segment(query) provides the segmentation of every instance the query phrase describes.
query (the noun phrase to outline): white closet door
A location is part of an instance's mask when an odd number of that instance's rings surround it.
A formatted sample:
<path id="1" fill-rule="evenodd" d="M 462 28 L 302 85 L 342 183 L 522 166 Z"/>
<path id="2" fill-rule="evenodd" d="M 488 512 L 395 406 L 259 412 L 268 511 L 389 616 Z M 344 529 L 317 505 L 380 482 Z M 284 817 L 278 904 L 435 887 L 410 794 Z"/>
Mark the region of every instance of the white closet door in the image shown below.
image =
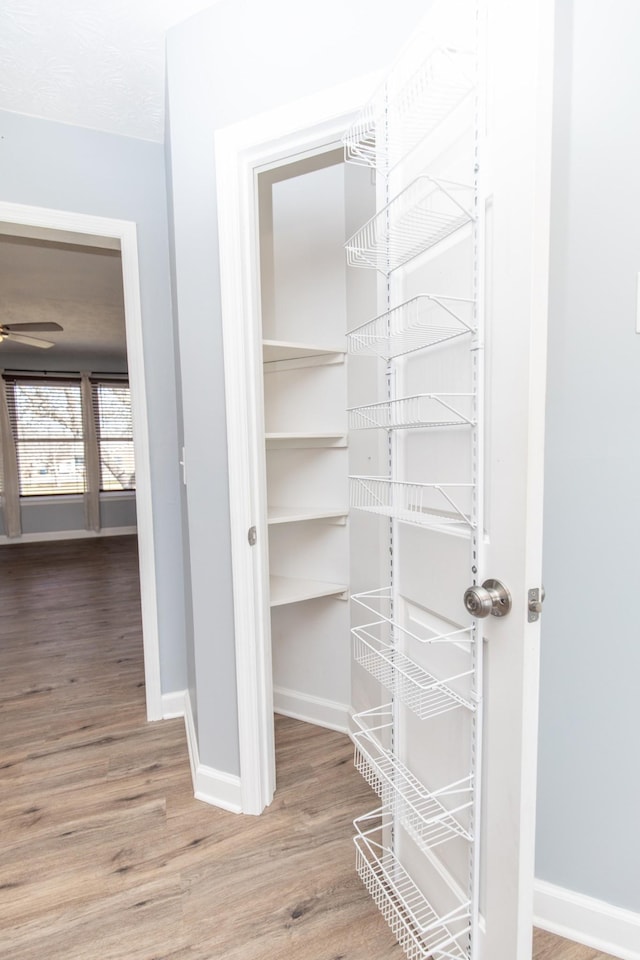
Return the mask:
<path id="1" fill-rule="evenodd" d="M 550 138 L 551 2 L 530 11 L 525 4 L 489 0 L 486 11 L 471 0 L 449 1 L 433 9 L 425 25 L 346 136 L 347 158 L 377 168 L 379 212 L 346 244 L 350 266 L 378 271 L 380 278 L 379 314 L 358 324 L 349 337 L 352 353 L 370 354 L 386 384 L 386 399 L 350 410 L 351 428 L 386 431 L 390 466 L 385 476 L 351 478 L 351 508 L 389 520 L 391 579 L 353 598 L 368 614 L 353 631 L 354 661 L 379 682 L 381 706 L 356 714 L 357 766 L 380 795 L 381 807 L 357 820 L 358 871 L 407 953 L 416 958 L 523 960 L 531 953 L 538 625 L 528 611 L 529 591 L 540 588 L 544 394 Z M 491 612 L 485 619 L 474 615 L 481 600 Z M 507 591 L 481 585 L 495 578 Z"/>

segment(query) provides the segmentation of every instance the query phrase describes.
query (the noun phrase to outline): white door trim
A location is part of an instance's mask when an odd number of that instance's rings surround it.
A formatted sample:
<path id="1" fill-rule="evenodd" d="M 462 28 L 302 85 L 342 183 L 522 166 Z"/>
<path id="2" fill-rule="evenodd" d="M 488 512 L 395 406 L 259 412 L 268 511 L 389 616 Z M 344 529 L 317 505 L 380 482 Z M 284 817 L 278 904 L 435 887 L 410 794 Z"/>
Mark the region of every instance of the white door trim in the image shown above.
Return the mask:
<path id="1" fill-rule="evenodd" d="M 273 740 L 273 687 L 271 662 L 267 572 L 266 515 L 261 448 L 262 418 L 260 330 L 260 296 L 258 263 L 257 208 L 255 193 L 256 170 L 339 141 L 351 118 L 376 88 L 379 75 L 368 75 L 230 126 L 216 132 L 216 156 L 220 266 L 228 446 L 232 561 L 233 575 L 240 762 L 243 813 L 259 814 L 271 801 L 275 787 L 275 758 Z M 252 525 L 258 527 L 258 547 L 248 545 L 247 532 Z"/>
<path id="2" fill-rule="evenodd" d="M 162 718 L 155 559 L 152 507 L 149 435 L 146 394 L 136 224 L 133 222 L 0 201 L 0 222 L 15 224 L 20 235 L 46 237 L 46 231 L 64 231 L 78 238 L 78 242 L 90 245 L 119 247 L 121 252 L 129 378 L 132 399 L 136 471 L 136 501 L 139 554 L 147 719 L 156 720 Z"/>

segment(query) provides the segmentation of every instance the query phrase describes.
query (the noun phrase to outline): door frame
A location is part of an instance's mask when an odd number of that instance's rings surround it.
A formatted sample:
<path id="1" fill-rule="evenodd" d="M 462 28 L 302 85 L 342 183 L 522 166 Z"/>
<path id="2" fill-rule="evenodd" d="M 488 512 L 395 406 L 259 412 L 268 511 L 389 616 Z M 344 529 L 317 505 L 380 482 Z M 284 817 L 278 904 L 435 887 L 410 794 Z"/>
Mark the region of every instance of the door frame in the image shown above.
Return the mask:
<path id="1" fill-rule="evenodd" d="M 216 131 L 215 136 L 220 253 L 220 275 L 227 425 L 233 591 L 242 812 L 257 815 L 271 802 L 275 788 L 275 748 L 273 738 L 273 688 L 269 612 L 266 505 L 263 462 L 259 452 L 263 437 L 262 360 L 259 338 L 260 320 L 259 237 L 255 185 L 256 171 L 339 143 L 348 125 L 381 81 L 376 72 Z M 255 525 L 259 537 L 255 547 L 248 545 L 247 533 Z"/>
<path id="2" fill-rule="evenodd" d="M 131 395 L 136 473 L 136 500 L 146 705 L 148 721 L 162 719 L 162 713 L 154 533 L 153 524 L 149 432 L 145 377 L 137 236 L 135 222 L 0 201 L 0 222 L 15 224 L 20 236 L 59 239 L 61 233 L 70 234 L 64 239 L 89 246 L 103 246 L 120 250 L 121 257 L 129 380 Z"/>

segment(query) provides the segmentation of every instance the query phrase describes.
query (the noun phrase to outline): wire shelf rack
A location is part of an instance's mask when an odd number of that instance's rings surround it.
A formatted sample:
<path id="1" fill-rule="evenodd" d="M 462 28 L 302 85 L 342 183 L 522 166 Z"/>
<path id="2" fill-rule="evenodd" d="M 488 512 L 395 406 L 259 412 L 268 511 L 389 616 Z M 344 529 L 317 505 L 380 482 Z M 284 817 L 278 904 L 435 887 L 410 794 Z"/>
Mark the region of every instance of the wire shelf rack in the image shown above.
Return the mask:
<path id="1" fill-rule="evenodd" d="M 394 645 L 394 637 L 405 632 L 383 620 L 352 628 L 353 655 L 355 660 L 389 692 L 421 719 L 428 719 L 461 707 L 471 711 L 475 711 L 475 705 L 471 698 L 460 693 L 453 685 L 473 677 L 474 670 L 464 671 L 443 680 L 437 679 Z"/>
<path id="2" fill-rule="evenodd" d="M 361 324 L 347 334 L 349 354 L 369 353 L 388 361 L 395 358 L 451 340 L 476 331 L 473 322 L 473 300 L 438 296 L 420 295 L 402 303 L 387 312 Z"/>
<path id="3" fill-rule="evenodd" d="M 350 127 L 344 137 L 345 159 L 349 162 L 372 167 L 385 174 L 430 134 L 452 112 L 474 87 L 473 77 L 474 59 L 468 52 L 450 47 L 435 48 L 411 77 L 395 91 L 392 77 L 381 86 Z"/>
<path id="4" fill-rule="evenodd" d="M 401 429 L 443 427 L 474 424 L 471 413 L 473 393 L 420 394 L 347 409 L 350 429 Z"/>
<path id="5" fill-rule="evenodd" d="M 386 274 L 396 269 L 448 237 L 473 220 L 473 186 L 437 179 L 425 175 L 417 178 L 348 240 L 345 246 L 348 265 L 376 269 Z"/>
<path id="6" fill-rule="evenodd" d="M 382 809 L 355 820 L 356 869 L 362 881 L 410 960 L 468 960 L 468 947 L 471 924 L 471 905 L 469 900 L 458 901 L 452 909 L 442 915 L 438 913 L 417 886 L 391 849 L 384 842 L 389 817 L 387 811 Z"/>
<path id="7" fill-rule="evenodd" d="M 359 772 L 393 814 L 422 847 L 433 848 L 455 837 L 472 840 L 471 833 L 460 823 L 458 816 L 473 805 L 473 789 L 471 776 L 432 792 L 421 783 L 392 751 L 381 744 L 384 739 L 390 742 L 393 726 L 392 705 L 390 704 L 357 714 L 353 718 L 358 728 L 353 737 L 355 744 L 354 764 Z"/>
<path id="8" fill-rule="evenodd" d="M 454 499 L 454 494 L 472 490 L 473 484 L 469 483 L 443 484 L 396 481 L 380 477 L 350 476 L 350 507 L 371 513 L 390 517 L 408 523 L 433 529 L 472 529 L 474 524 L 468 512 L 463 511 Z"/>
<path id="9" fill-rule="evenodd" d="M 473 643 L 473 626 L 463 628 L 459 627 L 444 633 L 431 629 L 425 623 L 422 627 L 424 635 L 420 636 L 399 625 L 391 615 L 393 600 L 393 593 L 391 585 L 352 595 L 351 600 L 375 615 L 378 620 L 382 620 L 389 624 L 395 633 L 399 633 L 422 644 L 447 643 Z"/>

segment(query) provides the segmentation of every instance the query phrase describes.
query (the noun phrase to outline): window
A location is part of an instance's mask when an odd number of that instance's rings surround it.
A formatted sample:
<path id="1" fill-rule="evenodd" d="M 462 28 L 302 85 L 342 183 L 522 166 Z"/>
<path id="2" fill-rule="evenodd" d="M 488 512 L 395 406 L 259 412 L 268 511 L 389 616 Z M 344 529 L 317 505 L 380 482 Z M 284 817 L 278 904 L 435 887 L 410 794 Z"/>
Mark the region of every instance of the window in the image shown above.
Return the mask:
<path id="1" fill-rule="evenodd" d="M 80 383 L 71 381 L 41 382 L 16 380 L 8 383 L 8 400 L 15 441 L 18 466 L 19 490 L 21 496 L 80 493 L 85 490 L 84 448 Z"/>
<path id="2" fill-rule="evenodd" d="M 84 435 L 81 385 L 79 380 L 64 380 L 6 377 L 6 386 L 10 419 L 15 441 L 20 497 L 82 493 L 87 489 L 86 466 L 86 444 L 93 441 Z M 93 380 L 91 388 L 100 477 L 99 491 L 135 490 L 135 477 L 130 392 L 127 382 Z"/>
<path id="3" fill-rule="evenodd" d="M 135 474 L 130 393 L 129 386 L 120 382 L 93 382 L 93 398 L 100 467 L 100 491 L 135 489 Z"/>

